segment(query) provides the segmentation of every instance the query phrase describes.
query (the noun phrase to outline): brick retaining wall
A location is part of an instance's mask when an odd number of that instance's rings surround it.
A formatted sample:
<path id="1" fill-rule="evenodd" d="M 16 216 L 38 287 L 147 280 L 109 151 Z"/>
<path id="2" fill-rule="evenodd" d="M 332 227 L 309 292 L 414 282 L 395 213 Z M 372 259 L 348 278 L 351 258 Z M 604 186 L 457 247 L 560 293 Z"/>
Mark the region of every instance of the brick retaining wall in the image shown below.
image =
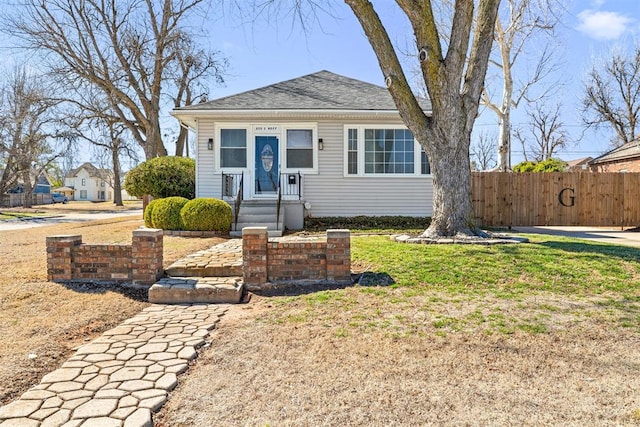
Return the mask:
<path id="1" fill-rule="evenodd" d="M 131 282 L 141 285 L 150 285 L 163 276 L 163 231 L 154 229 L 133 230 L 132 245 L 116 245 L 82 244 L 82 236 L 76 235 L 51 236 L 46 238 L 48 280 L 54 282 L 83 281 Z"/>
<path id="2" fill-rule="evenodd" d="M 269 241 L 266 227 L 248 227 L 243 229 L 243 256 L 244 282 L 247 286 L 260 288 L 263 284 L 270 282 L 304 280 L 326 280 L 339 282 L 351 280 L 350 261 L 350 230 L 328 230 L 326 239 L 312 239 L 297 241 Z"/>

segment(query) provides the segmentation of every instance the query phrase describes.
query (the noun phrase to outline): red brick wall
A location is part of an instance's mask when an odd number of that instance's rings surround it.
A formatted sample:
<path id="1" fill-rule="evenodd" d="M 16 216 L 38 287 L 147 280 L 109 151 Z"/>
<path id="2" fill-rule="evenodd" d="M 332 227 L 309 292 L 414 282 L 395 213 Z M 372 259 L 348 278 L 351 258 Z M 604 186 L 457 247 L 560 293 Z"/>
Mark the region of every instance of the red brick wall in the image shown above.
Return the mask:
<path id="1" fill-rule="evenodd" d="M 163 265 L 163 230 L 141 229 L 133 231 L 132 245 L 116 245 L 82 244 L 82 236 L 51 236 L 46 238 L 48 280 L 57 282 L 91 280 L 89 281 L 130 282 L 142 285 L 150 285 L 154 283 L 164 274 Z"/>
<path id="2" fill-rule="evenodd" d="M 630 160 L 610 163 L 598 164 L 592 166 L 592 172 L 618 172 L 622 171 L 631 172 L 640 172 L 640 159 L 634 159 Z"/>
<path id="3" fill-rule="evenodd" d="M 301 241 L 269 241 L 266 227 L 251 227 L 243 229 L 243 253 L 244 283 L 250 287 L 259 287 L 268 282 L 304 280 L 311 280 L 350 281 L 350 232 L 346 230 L 328 230 L 326 239 Z"/>

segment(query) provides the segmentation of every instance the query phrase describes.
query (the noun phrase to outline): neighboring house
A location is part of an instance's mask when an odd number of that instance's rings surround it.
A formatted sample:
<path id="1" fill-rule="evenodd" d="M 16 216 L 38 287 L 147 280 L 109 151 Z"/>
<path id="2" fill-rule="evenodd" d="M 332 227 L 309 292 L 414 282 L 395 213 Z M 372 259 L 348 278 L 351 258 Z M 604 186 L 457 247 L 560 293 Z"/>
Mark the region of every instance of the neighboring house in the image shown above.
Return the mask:
<path id="1" fill-rule="evenodd" d="M 33 194 L 50 194 L 52 185 L 51 180 L 46 172 L 41 172 L 36 181 L 35 182 L 35 186 L 33 190 Z M 24 182 L 20 176 L 17 183 L 11 188 L 6 193 L 13 194 L 19 194 L 25 192 Z M 32 173 L 32 179 L 35 175 L 35 173 Z M 2 172 L 0 169 L 0 176 Z"/>
<path id="2" fill-rule="evenodd" d="M 640 172 L 640 140 L 634 140 L 610 151 L 590 161 L 589 166 L 593 172 Z"/>
<path id="3" fill-rule="evenodd" d="M 302 228 L 304 214 L 316 217 L 374 215 L 431 216 L 433 211 L 433 180 L 426 155 L 402 122 L 392 98 L 386 88 L 325 71 L 312 74 L 231 96 L 173 110 L 171 114 L 196 133 L 196 196 L 222 198 L 232 202 L 237 195 L 242 180 L 242 204 L 274 203 L 281 197 L 286 225 L 290 229 Z M 424 100 L 422 108 L 429 113 L 430 105 Z"/>
<path id="4" fill-rule="evenodd" d="M 589 162 L 594 158 L 590 157 L 587 157 L 585 158 L 575 159 L 566 161 L 566 166 L 565 170 L 568 172 L 574 172 L 585 171 L 590 170 L 589 166 Z"/>
<path id="5" fill-rule="evenodd" d="M 111 170 L 98 168 L 88 162 L 83 164 L 79 167 L 70 171 L 65 177 L 64 182 L 65 187 L 73 188 L 73 200 L 82 201 L 108 201 L 113 200 L 112 174 Z"/>

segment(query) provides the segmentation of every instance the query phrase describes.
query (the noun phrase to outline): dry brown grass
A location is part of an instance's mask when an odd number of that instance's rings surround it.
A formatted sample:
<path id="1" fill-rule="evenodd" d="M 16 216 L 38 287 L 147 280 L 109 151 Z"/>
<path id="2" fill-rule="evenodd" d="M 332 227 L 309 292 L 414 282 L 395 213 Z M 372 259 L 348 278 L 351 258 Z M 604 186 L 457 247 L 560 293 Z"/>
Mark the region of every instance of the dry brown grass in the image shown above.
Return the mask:
<path id="1" fill-rule="evenodd" d="M 140 299 L 140 292 L 125 292 L 114 287 L 97 287 L 69 286 L 48 282 L 46 278 L 46 257 L 45 236 L 60 234 L 80 234 L 86 243 L 130 243 L 132 231 L 142 225 L 142 219 L 125 218 L 70 224 L 62 224 L 23 230 L 0 232 L 0 404 L 5 404 L 39 381 L 42 376 L 56 368 L 71 354 L 73 348 L 95 337 L 103 331 L 114 326 L 141 310 L 147 303 Z M 220 239 L 190 239 L 174 237 L 165 237 L 164 265 L 192 252 L 211 246 Z M 36 358 L 28 358 L 33 353 Z"/>
<path id="2" fill-rule="evenodd" d="M 333 426 L 516 425 L 611 426 L 640 424 L 640 337 L 633 329 L 607 329 L 596 318 L 568 324 L 559 319 L 553 332 L 534 334 L 518 331 L 512 334 L 487 334 L 479 328 L 441 333 L 429 320 L 416 330 L 407 331 L 379 325 L 389 313 L 384 309 L 376 315 L 379 299 L 356 288 L 328 291 L 344 303 L 342 311 L 328 303 L 316 303 L 318 298 L 254 297 L 249 304 L 232 307 L 213 334 L 211 347 L 204 352 L 170 397 L 169 401 L 154 418 L 156 427 L 221 426 Z M 421 310 L 394 306 L 393 316 L 416 316 Z M 357 306 L 344 302 L 357 298 Z"/>

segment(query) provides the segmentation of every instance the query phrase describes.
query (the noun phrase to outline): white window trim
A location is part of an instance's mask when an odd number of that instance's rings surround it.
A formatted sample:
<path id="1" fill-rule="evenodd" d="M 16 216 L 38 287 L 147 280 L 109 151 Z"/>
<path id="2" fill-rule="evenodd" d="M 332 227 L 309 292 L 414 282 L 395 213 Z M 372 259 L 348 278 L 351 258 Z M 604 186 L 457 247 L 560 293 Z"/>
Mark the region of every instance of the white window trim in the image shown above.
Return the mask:
<path id="1" fill-rule="evenodd" d="M 250 170 L 251 161 L 250 152 L 252 152 L 251 145 L 252 138 L 253 138 L 251 130 L 252 126 L 246 123 L 221 123 L 214 126 L 215 133 L 213 149 L 214 157 L 214 169 L 216 172 L 239 173 Z M 221 167 L 221 131 L 226 129 L 242 129 L 246 130 L 247 139 L 246 144 L 246 167 Z M 208 150 L 207 146 L 208 138 L 204 138 L 203 150 Z"/>
<path id="2" fill-rule="evenodd" d="M 214 163 L 213 168 L 216 173 L 238 173 L 247 172 L 252 173 L 255 156 L 255 136 L 274 136 L 278 138 L 279 144 L 279 161 L 280 173 L 318 174 L 318 127 L 316 122 L 294 123 L 252 122 L 219 122 L 214 125 L 214 143 L 213 147 L 214 159 Z M 246 167 L 242 168 L 222 168 L 220 164 L 221 156 L 221 131 L 224 129 L 245 129 L 247 133 L 247 159 Z M 286 166 L 287 140 L 287 129 L 306 130 L 312 130 L 313 168 L 290 168 Z M 277 129 L 271 132 L 254 132 L 255 126 L 273 127 Z M 207 146 L 208 135 L 202 135 L 200 149 L 204 152 L 208 151 Z"/>
<path id="3" fill-rule="evenodd" d="M 346 178 L 390 178 L 397 179 L 411 177 L 431 177 L 431 174 L 422 174 L 422 165 L 421 156 L 422 148 L 418 142 L 414 139 L 414 173 L 409 173 L 386 174 L 384 173 L 365 173 L 365 150 L 364 137 L 365 129 L 373 129 L 408 130 L 407 126 L 395 124 L 369 124 L 365 125 L 355 124 L 345 124 L 343 130 L 343 176 Z M 357 129 L 357 150 L 358 154 L 357 159 L 357 174 L 348 174 L 348 155 L 349 149 L 348 142 L 348 133 L 349 129 Z"/>
<path id="4" fill-rule="evenodd" d="M 318 174 L 318 139 L 317 124 L 313 123 L 296 123 L 294 124 L 282 124 L 282 136 L 283 146 L 281 149 L 282 156 L 281 167 L 281 173 L 294 173 L 299 172 L 302 174 Z M 287 130 L 312 130 L 312 148 L 313 152 L 312 154 L 313 168 L 291 168 L 286 165 L 288 144 L 287 135 Z"/>

